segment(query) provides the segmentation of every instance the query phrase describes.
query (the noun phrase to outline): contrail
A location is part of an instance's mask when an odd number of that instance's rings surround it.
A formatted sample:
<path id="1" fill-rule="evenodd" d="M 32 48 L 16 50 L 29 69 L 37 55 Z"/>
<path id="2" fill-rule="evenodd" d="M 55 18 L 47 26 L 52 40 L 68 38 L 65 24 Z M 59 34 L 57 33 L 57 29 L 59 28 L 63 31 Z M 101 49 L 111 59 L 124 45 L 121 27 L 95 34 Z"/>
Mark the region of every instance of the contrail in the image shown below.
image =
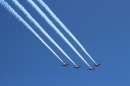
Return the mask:
<path id="1" fill-rule="evenodd" d="M 50 14 L 55 20 L 56 21 L 57 21 L 60 26 L 70 35 L 68 36 L 71 36 L 73 40 L 77 43 L 87 56 L 96 64 L 97 64 L 94 60 L 89 54 L 86 50 L 77 39 L 67 28 L 60 20 L 52 11 L 43 0 L 37 0 Z"/>
<path id="2" fill-rule="evenodd" d="M 44 14 L 42 10 L 31 0 L 26 0 L 37 10 L 35 11 L 39 11 L 38 12 L 47 22 L 60 36 L 73 50 L 87 65 L 91 68 L 91 67 L 80 54 L 75 48 L 68 40 L 59 30 L 52 22 L 46 15 L 47 14 Z"/>
<path id="3" fill-rule="evenodd" d="M 21 22 L 35 35 L 49 50 L 60 60 L 64 65 L 66 63 L 55 53 L 43 39 L 39 36 L 27 22 L 14 10 L 6 1 L 2 0 L 0 0 L 1 5 L 2 5 L 10 12 Z"/>
<path id="4" fill-rule="evenodd" d="M 39 24 L 26 10 L 25 9 L 17 0 L 12 0 L 13 3 L 17 6 L 18 6 L 18 7 L 22 12 L 23 10 L 23 12 L 34 24 L 48 39 L 62 52 L 75 66 L 77 66 L 73 60 L 71 60 L 71 59 L 62 49 L 49 35 Z"/>

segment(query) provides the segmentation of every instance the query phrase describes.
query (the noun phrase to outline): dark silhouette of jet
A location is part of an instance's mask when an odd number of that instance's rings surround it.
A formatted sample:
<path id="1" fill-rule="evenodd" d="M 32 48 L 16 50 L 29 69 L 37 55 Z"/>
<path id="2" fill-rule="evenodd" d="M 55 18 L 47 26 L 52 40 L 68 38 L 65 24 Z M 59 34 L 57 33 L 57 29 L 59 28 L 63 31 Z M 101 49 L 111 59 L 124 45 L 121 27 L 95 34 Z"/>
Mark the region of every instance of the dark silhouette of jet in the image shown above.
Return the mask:
<path id="1" fill-rule="evenodd" d="M 98 66 L 102 64 L 95 64 L 93 65 L 98 67 Z"/>
<path id="2" fill-rule="evenodd" d="M 96 68 L 91 68 L 87 70 L 92 70 L 92 71 Z"/>
<path id="3" fill-rule="evenodd" d="M 68 66 L 70 64 L 66 64 L 64 62 L 62 66 Z"/>
<path id="4" fill-rule="evenodd" d="M 73 68 L 77 68 L 77 69 L 81 67 L 82 66 L 76 66 Z"/>

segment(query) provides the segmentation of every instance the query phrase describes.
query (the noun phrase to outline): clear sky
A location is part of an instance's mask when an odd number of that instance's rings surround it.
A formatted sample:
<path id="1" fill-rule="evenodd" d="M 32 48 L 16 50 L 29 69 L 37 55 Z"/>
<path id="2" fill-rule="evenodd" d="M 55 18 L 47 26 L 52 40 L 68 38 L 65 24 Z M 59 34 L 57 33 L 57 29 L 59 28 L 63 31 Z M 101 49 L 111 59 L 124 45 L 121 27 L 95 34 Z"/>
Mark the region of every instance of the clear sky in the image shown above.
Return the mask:
<path id="1" fill-rule="evenodd" d="M 87 86 L 85 85 L 94 86 L 130 86 L 130 69 L 129 65 L 130 59 L 130 38 L 129 40 L 130 34 L 130 0 L 44 0 L 52 10 L 59 18 L 69 29 L 81 43 L 86 49 L 96 62 L 102 64 L 93 71 L 89 71 L 87 66 L 59 36 L 46 22 L 31 6 L 26 0 L 18 0 L 26 9 L 39 23 L 50 35 L 63 49 L 75 62 L 82 67 L 78 69 L 74 69 L 74 65 L 49 41 L 30 21 L 10 0 L 6 0 L 32 27 L 33 27 L 33 28 L 64 61 L 70 65 L 67 67 L 63 67 L 61 62 L 54 56 L 52 52 L 45 47 L 30 31 L 1 5 L 0 6 L 0 86 L 60 86 Z M 93 63 L 85 54 L 80 48 L 72 39 L 55 21 L 39 3 L 35 0 L 34 0 L 38 5 L 47 15 L 54 23 L 76 48 L 91 66 L 93 66 Z"/>

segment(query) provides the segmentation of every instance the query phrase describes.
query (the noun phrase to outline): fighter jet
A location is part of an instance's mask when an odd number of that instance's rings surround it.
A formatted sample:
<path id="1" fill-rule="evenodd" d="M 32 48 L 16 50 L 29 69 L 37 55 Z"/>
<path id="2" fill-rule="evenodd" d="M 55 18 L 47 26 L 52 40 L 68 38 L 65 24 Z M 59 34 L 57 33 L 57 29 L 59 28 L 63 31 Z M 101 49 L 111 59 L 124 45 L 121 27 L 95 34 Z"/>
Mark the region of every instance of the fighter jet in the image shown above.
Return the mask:
<path id="1" fill-rule="evenodd" d="M 82 66 L 76 66 L 73 68 L 77 68 L 77 69 L 81 67 Z"/>
<path id="2" fill-rule="evenodd" d="M 66 66 L 70 64 L 66 64 L 64 62 L 62 66 Z"/>
<path id="3" fill-rule="evenodd" d="M 96 68 L 89 68 L 91 69 L 87 69 L 90 70 L 94 70 Z"/>
<path id="4" fill-rule="evenodd" d="M 98 67 L 98 66 L 102 64 L 95 64 L 93 65 Z"/>

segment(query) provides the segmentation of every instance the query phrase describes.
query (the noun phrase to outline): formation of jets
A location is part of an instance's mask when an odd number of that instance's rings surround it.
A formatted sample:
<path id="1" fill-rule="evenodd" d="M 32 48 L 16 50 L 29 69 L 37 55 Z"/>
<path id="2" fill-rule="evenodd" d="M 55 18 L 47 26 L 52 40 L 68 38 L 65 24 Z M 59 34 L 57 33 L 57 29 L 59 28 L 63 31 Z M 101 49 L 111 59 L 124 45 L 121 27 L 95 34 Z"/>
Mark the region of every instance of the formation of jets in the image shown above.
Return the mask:
<path id="1" fill-rule="evenodd" d="M 17 0 L 12 0 L 13 3 L 24 13 L 31 22 L 33 22 L 36 27 L 51 41 L 65 56 L 74 64 L 74 68 L 78 69 L 79 68 L 82 66 L 77 66 L 75 63 L 64 51 L 55 41 L 55 40 L 51 38 L 51 37 L 40 25 L 30 14 Z M 0 0 L 0 4 L 4 6 L 7 9 L 19 20 L 39 39 L 55 56 L 63 63 L 62 66 L 68 66 L 69 64 L 64 63 L 62 59 L 57 55 L 53 49 L 51 49 L 51 47 L 39 36 L 37 32 L 35 32 L 31 26 L 15 11 L 5 0 Z M 88 70 L 93 70 L 96 68 L 92 68 L 87 62 L 80 54 L 75 48 L 69 41 L 59 30 L 46 15 L 45 13 L 44 15 L 44 11 L 43 13 L 40 8 L 32 1 L 34 0 L 27 0 L 38 12 L 47 22 L 59 35 L 72 49 L 84 62 L 85 63 L 86 63 L 89 68 Z M 100 65 L 102 64 L 97 64 L 93 59 L 87 52 L 85 49 L 78 41 L 73 35 L 64 25 L 56 16 L 45 3 L 41 0 L 37 0 L 51 15 L 60 25 L 73 39 L 81 48 L 86 54 L 94 63 L 95 64 L 93 65 L 98 67 Z"/>
<path id="2" fill-rule="evenodd" d="M 68 66 L 70 64 L 63 63 L 62 67 L 63 66 Z M 79 68 L 82 66 L 77 66 L 76 64 L 74 68 L 78 69 Z M 98 67 L 98 66 L 102 64 L 95 64 L 93 65 Z M 90 68 L 87 70 L 94 70 L 96 68 Z"/>

